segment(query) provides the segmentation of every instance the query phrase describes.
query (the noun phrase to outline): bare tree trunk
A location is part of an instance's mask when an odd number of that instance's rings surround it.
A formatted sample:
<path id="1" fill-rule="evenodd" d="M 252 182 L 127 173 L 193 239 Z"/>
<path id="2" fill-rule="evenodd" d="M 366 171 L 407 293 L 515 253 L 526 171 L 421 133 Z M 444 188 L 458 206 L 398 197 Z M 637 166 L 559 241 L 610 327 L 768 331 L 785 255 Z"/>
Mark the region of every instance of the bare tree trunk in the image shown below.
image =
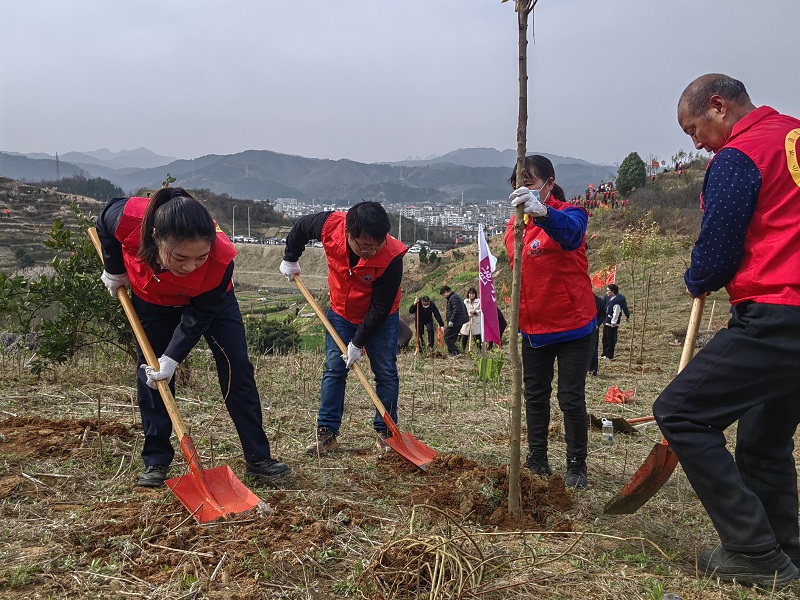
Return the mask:
<path id="1" fill-rule="evenodd" d="M 644 306 L 641 329 L 640 345 L 638 357 L 638 362 L 641 366 L 643 364 L 642 359 L 647 317 L 648 316 L 650 296 L 651 282 L 652 274 L 648 274 L 645 292 Z"/>
<path id="2" fill-rule="evenodd" d="M 628 371 L 631 371 L 632 367 L 632 359 L 634 352 L 635 324 L 636 324 L 636 312 L 630 321 L 630 338 L 629 350 Z M 631 259 L 631 302 L 629 306 L 636 306 L 635 273 L 635 268 L 636 266 L 635 259 Z"/>
<path id="3" fill-rule="evenodd" d="M 524 211 L 521 205 L 517 207 L 514 229 L 514 250 L 512 280 L 512 300 L 510 320 L 509 347 L 513 377 L 513 389 L 510 436 L 509 491 L 509 514 L 520 522 L 522 517 L 520 474 L 522 375 L 522 368 L 519 343 L 519 315 L 522 253 L 524 225 Z M 519 109 L 518 114 L 516 182 L 519 187 L 524 181 L 524 167 L 526 151 L 527 111 L 527 32 L 528 16 L 538 0 L 516 0 L 518 31 L 519 67 Z"/>

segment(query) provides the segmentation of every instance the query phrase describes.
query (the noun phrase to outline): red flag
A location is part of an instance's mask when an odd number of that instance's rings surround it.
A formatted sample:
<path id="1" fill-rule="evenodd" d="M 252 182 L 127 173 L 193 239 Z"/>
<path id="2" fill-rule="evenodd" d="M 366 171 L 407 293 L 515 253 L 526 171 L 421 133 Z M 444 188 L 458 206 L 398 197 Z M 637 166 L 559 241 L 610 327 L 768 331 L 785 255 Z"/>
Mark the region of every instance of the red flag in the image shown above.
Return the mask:
<path id="1" fill-rule="evenodd" d="M 652 168 L 656 169 L 659 168 L 659 162 L 656 160 L 652 160 L 651 164 Z"/>
<path id="2" fill-rule="evenodd" d="M 496 295 L 492 273 L 496 266 L 497 259 L 491 254 L 486 241 L 483 226 L 480 224 L 478 237 L 479 259 L 479 292 L 481 311 L 481 335 L 482 342 L 494 342 L 500 345 L 501 341 L 498 313 L 496 305 Z"/>
<path id="3" fill-rule="evenodd" d="M 611 265 L 599 271 L 592 277 L 592 285 L 594 289 L 601 289 L 607 285 L 615 283 L 616 271 L 616 265 Z"/>
<path id="4" fill-rule="evenodd" d="M 441 346 L 443 345 L 442 331 L 442 327 L 438 327 L 437 330 L 437 335 L 438 345 Z"/>

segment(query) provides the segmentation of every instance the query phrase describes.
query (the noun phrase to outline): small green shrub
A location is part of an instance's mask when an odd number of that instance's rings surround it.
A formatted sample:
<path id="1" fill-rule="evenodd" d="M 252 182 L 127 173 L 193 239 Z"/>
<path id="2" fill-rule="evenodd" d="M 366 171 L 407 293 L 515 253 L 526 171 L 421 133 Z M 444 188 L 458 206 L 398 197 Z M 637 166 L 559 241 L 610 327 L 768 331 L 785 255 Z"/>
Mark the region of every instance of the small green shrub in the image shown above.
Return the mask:
<path id="1" fill-rule="evenodd" d="M 296 350 L 300 344 L 300 336 L 294 325 L 275 320 L 263 316 L 249 315 L 244 318 L 245 331 L 249 347 L 256 352 L 267 354 Z"/>

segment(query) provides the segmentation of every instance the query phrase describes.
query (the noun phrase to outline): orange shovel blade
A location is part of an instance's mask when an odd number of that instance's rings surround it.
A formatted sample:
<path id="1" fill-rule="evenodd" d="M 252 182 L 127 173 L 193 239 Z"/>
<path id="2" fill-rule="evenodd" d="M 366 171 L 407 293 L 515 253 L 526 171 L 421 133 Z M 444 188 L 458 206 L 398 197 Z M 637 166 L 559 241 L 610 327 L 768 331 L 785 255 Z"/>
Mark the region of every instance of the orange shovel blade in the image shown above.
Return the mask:
<path id="1" fill-rule="evenodd" d="M 241 482 L 227 465 L 224 465 L 203 471 L 203 478 L 205 482 L 205 491 L 195 475 L 190 473 L 166 480 L 168 486 L 199 523 L 206 523 L 227 515 L 245 512 L 259 505 L 260 499 L 254 494 Z"/>
<path id="2" fill-rule="evenodd" d="M 658 443 L 652 450 L 644 462 L 632 477 L 612 499 L 607 502 L 604 508 L 604 514 L 631 514 L 635 512 L 649 500 L 663 485 L 669 478 L 678 463 L 678 457 L 671 448 L 664 443 Z"/>
<path id="3" fill-rule="evenodd" d="M 407 432 L 399 432 L 399 435 L 395 434 L 385 439 L 387 445 L 404 458 L 410 462 L 425 470 L 428 463 L 430 463 L 437 454 L 437 452 L 418 440 L 411 434 Z"/>

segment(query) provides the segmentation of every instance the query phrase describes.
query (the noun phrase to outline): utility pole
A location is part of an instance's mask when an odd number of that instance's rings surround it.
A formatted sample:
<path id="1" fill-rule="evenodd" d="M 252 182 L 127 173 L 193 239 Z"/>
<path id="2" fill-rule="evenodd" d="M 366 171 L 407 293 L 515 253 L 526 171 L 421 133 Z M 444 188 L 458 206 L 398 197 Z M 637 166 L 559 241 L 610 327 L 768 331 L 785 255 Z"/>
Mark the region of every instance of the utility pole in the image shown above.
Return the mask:
<path id="1" fill-rule="evenodd" d="M 232 209 L 232 238 L 235 238 L 235 210 L 237 206 L 238 205 L 234 205 Z"/>
<path id="2" fill-rule="evenodd" d="M 400 205 L 399 217 L 398 238 L 399 241 L 402 242 L 402 202 Z"/>
<path id="3" fill-rule="evenodd" d="M 249 204 L 247 207 L 247 213 L 248 233 L 248 238 L 251 237 L 250 224 L 250 215 Z"/>

